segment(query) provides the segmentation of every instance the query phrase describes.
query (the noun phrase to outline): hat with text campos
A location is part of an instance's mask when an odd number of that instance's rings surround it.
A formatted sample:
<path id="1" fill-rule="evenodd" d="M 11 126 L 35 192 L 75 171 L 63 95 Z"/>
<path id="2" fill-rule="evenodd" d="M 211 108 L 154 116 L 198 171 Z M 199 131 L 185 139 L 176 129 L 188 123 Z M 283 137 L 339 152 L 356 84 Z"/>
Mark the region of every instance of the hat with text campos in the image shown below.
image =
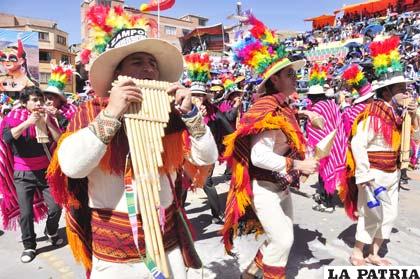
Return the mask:
<path id="1" fill-rule="evenodd" d="M 72 77 L 75 72 L 71 65 L 67 65 L 63 63 L 59 64 L 61 65 L 51 65 L 52 68 L 51 75 L 50 79 L 48 81 L 48 85 L 46 89 L 42 92 L 53 94 L 59 96 L 60 98 L 63 102 L 67 102 L 67 99 L 64 93 L 65 86 L 68 84 Z"/>
<path id="2" fill-rule="evenodd" d="M 403 65 L 400 60 L 400 54 L 398 50 L 399 45 L 400 41 L 399 37 L 395 36 L 389 38 L 382 41 L 372 42 L 369 47 L 373 65 L 377 79 L 372 82 L 372 86 L 373 90 L 377 90 L 381 88 L 395 84 L 404 83 L 408 84 L 410 83 L 414 83 L 415 81 L 408 79 L 404 77 L 404 69 Z"/>
<path id="3" fill-rule="evenodd" d="M 249 12 L 243 22 L 243 23 L 250 26 L 250 30 L 246 36 L 232 47 L 234 53 L 233 57 L 235 61 L 250 67 L 258 76 L 262 78 L 262 81 L 258 87 L 256 92 L 261 93 L 265 92 L 265 84 L 270 78 L 270 77 L 286 67 L 291 66 L 294 70 L 298 70 L 305 65 L 305 60 L 290 61 L 287 57 L 288 53 L 285 46 L 280 41 L 273 30 L 271 30 Z"/>
<path id="4" fill-rule="evenodd" d="M 117 67 L 124 58 L 132 54 L 141 52 L 150 54 L 156 59 L 159 72 L 159 76 L 158 80 L 170 82 L 175 82 L 179 80 L 183 71 L 183 58 L 181 53 L 176 47 L 165 41 L 160 39 L 148 38 L 148 34 L 152 34 L 156 33 L 156 22 L 137 15 L 131 15 L 125 12 L 123 7 L 119 6 L 110 7 L 100 6 L 93 6 L 85 13 L 89 28 L 89 37 L 90 43 L 87 48 L 82 51 L 81 56 L 82 63 L 86 64 L 90 63 L 89 76 L 92 88 L 97 96 L 105 96 L 110 89 L 114 76 L 114 72 Z"/>
<path id="5" fill-rule="evenodd" d="M 349 87 L 350 90 L 356 90 L 358 94 L 357 98 L 354 101 L 355 104 L 363 102 L 374 96 L 376 92 L 372 89 L 372 85 L 368 81 L 365 76 L 360 66 L 356 64 L 352 64 L 343 72 L 342 77 L 343 79 Z"/>
<path id="6" fill-rule="evenodd" d="M 193 95 L 204 95 L 208 94 L 207 91 L 207 84 L 211 76 L 210 74 L 211 64 L 210 58 L 207 52 L 200 53 L 192 53 L 184 56 L 186 64 L 187 72 L 188 77 L 191 82 L 190 89 Z"/>
<path id="7" fill-rule="evenodd" d="M 315 63 L 311 69 L 310 71 L 309 80 L 309 90 L 306 95 L 319 95 L 324 94 L 326 93 L 324 87 L 327 77 L 328 67 L 326 66 L 320 66 L 319 64 Z"/>

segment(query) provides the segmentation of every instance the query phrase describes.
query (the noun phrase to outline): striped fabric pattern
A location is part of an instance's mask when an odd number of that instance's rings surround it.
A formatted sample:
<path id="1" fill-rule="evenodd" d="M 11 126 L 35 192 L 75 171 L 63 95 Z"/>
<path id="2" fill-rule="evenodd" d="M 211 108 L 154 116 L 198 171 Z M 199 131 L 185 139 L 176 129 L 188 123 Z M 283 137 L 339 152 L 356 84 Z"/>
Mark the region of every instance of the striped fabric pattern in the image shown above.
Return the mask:
<path id="1" fill-rule="evenodd" d="M 390 173 L 394 172 L 397 170 L 398 158 L 398 154 L 400 153 L 393 151 L 370 151 L 369 150 L 368 155 L 370 166 L 370 168 L 375 169 L 381 170 L 385 172 Z"/>
<path id="2" fill-rule="evenodd" d="M 342 113 L 342 117 L 346 133 L 347 136 L 349 136 L 351 131 L 352 126 L 357 116 L 362 112 L 363 112 L 366 107 L 367 104 L 363 103 L 358 103 L 347 109 Z"/>
<path id="3" fill-rule="evenodd" d="M 325 120 L 325 126 L 323 130 L 314 128 L 310 122 L 307 126 L 308 145 L 314 148 L 316 144 L 334 130 L 337 129 L 337 133 L 329 156 L 321 160 L 320 163 L 319 173 L 324 182 L 324 187 L 327 193 L 333 193 L 338 185 L 345 179 L 345 171 L 347 144 L 347 138 L 342 120 L 342 117 L 339 108 L 332 99 L 327 101 L 321 101 L 312 106 L 311 110 L 323 116 Z"/>
<path id="4" fill-rule="evenodd" d="M 109 262 L 124 263 L 141 261 L 137 248 L 134 242 L 128 214 L 120 212 L 102 209 L 92 209 L 92 233 L 93 239 L 92 243 L 93 253 L 99 259 Z M 176 246 L 179 245 L 175 221 L 176 210 L 174 204 L 165 210 L 166 219 L 163 237 L 165 251 L 169 251 Z M 137 213 L 137 226 L 139 229 L 138 240 L 140 253 L 144 259 L 146 251 L 145 252 L 144 232 L 142 228 L 141 216 Z"/>

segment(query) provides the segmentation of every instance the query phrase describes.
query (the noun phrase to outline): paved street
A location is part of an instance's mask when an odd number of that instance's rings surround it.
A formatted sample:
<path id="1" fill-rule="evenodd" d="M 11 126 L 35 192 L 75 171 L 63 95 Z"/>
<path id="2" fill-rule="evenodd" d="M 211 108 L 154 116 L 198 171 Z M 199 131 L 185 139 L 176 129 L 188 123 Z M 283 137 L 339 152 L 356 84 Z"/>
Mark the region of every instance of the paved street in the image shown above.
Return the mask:
<path id="1" fill-rule="evenodd" d="M 289 261 L 287 278 L 323 278 L 323 267 L 329 265 L 348 265 L 348 258 L 354 241 L 355 225 L 345 216 L 342 208 L 337 208 L 333 214 L 316 212 L 311 209 L 313 203 L 311 199 L 297 194 L 293 194 L 295 224 L 295 240 Z M 187 200 L 187 213 L 195 228 L 198 239 L 196 243 L 197 250 L 205 265 L 204 270 L 188 270 L 188 278 L 192 279 L 205 278 L 239 278 L 240 271 L 248 264 L 255 254 L 259 244 L 263 241 L 262 237 L 256 240 L 251 236 L 242 238 L 237 241 L 235 251 L 239 256 L 235 258 L 225 255 L 218 231 L 222 226 L 211 224 L 210 210 L 206 204 L 206 199 L 203 191 L 199 190 L 195 193 L 190 193 Z M 58 278 L 84 278 L 84 273 L 81 267 L 75 263 L 67 246 L 54 249 L 46 243 L 44 238 L 39 238 L 38 249 L 39 256 L 30 264 L 22 264 L 19 259 L 22 247 L 18 242 L 20 237 L 18 232 L 0 232 L 0 278 L 29 278 L 33 279 Z M 400 191 L 400 208 L 399 217 L 392 234 L 391 241 L 383 252 L 396 264 L 403 265 L 420 265 L 420 219 L 418 213 L 420 209 L 420 175 L 418 171 L 408 174 L 413 178 L 409 185 L 410 191 Z M 315 178 L 311 177 L 301 189 L 305 193 L 310 194 L 314 193 Z M 226 196 L 227 184 L 223 182 L 217 185 L 217 189 L 224 203 Z M 224 167 L 220 166 L 215 170 L 216 181 L 220 182 Z M 36 225 L 36 231 L 39 236 L 43 235 L 44 224 Z M 60 232 L 64 236 L 64 223 L 62 219 Z"/>

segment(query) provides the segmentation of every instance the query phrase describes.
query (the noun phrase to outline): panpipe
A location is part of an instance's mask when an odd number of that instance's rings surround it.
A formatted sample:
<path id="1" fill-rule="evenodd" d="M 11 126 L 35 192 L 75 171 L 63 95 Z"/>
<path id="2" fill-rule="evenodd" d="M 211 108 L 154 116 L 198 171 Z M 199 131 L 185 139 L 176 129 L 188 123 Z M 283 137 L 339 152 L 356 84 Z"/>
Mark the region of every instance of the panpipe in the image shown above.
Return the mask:
<path id="1" fill-rule="evenodd" d="M 48 129 L 47 128 L 45 121 L 37 121 L 35 125 L 35 129 L 36 137 L 38 143 L 49 143 Z M 42 112 L 41 115 L 42 118 L 44 116 Z"/>
<path id="2" fill-rule="evenodd" d="M 406 110 L 403 117 L 402 131 L 401 134 L 400 161 L 401 163 L 401 169 L 408 169 L 410 160 L 410 149 L 411 127 L 411 116 Z M 404 107 L 408 107 L 407 106 L 411 100 L 411 98 L 409 98 L 404 100 Z"/>
<path id="3" fill-rule="evenodd" d="M 158 169 L 163 166 L 162 156 L 163 148 L 162 138 L 164 137 L 164 130 L 169 120 L 169 115 L 171 108 L 170 104 L 173 100 L 173 96 L 169 96 L 166 92 L 170 85 L 168 82 L 145 80 L 140 80 L 124 76 L 118 76 L 117 83 L 131 80 L 141 89 L 143 98 L 142 103 L 132 103 L 124 115 L 124 121 L 126 129 L 131 159 L 135 186 L 138 194 L 140 211 L 141 215 L 145 238 L 146 250 L 155 262 L 157 266 L 168 279 L 170 275 L 168 265 L 164 249 L 158 211 L 160 204 L 159 193 L 160 187 L 159 173 Z"/>

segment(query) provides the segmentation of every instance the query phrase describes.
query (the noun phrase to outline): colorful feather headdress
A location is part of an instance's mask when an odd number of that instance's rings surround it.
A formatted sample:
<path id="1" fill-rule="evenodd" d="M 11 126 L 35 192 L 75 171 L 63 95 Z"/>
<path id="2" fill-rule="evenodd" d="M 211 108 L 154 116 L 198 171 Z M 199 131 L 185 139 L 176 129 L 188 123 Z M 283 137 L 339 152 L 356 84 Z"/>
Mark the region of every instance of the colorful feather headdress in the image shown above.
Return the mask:
<path id="1" fill-rule="evenodd" d="M 116 6 L 112 7 L 96 5 L 91 7 L 90 7 L 86 14 L 86 20 L 88 24 L 89 34 L 89 42 L 85 48 L 81 53 L 80 57 L 83 64 L 87 64 L 106 50 L 109 43 L 115 34 L 124 29 L 140 28 L 153 35 L 156 30 L 156 25 L 153 21 L 138 15 L 132 15 L 125 12 L 123 6 Z"/>
<path id="2" fill-rule="evenodd" d="M 342 77 L 352 92 L 352 96 L 356 99 L 354 102 L 359 103 L 364 101 L 374 96 L 375 92 L 365 76 L 360 66 L 356 64 L 353 64 L 343 72 Z"/>
<path id="3" fill-rule="evenodd" d="M 191 82 L 191 89 L 192 93 L 202 94 L 206 94 L 206 85 L 210 78 L 211 61 L 208 53 L 192 53 L 184 57 L 186 62 L 187 69 L 187 73 L 188 77 Z"/>
<path id="4" fill-rule="evenodd" d="M 383 41 L 373 42 L 370 45 L 370 53 L 372 57 L 376 76 L 380 79 L 386 79 L 397 74 L 401 75 L 403 70 L 403 66 L 400 60 L 400 55 L 398 49 L 400 43 L 400 39 L 397 37 L 392 37 Z"/>
<path id="5" fill-rule="evenodd" d="M 326 66 L 320 66 L 319 64 L 315 63 L 312 68 L 310 72 L 309 81 L 309 85 L 311 86 L 318 85 L 323 86 L 325 83 L 327 79 L 328 67 Z"/>
<path id="6" fill-rule="evenodd" d="M 285 46 L 281 43 L 273 30 L 271 30 L 251 14 L 248 14 L 245 24 L 252 25 L 248 35 L 244 39 L 233 46 L 234 58 L 235 61 L 250 67 L 254 70 L 255 73 L 265 78 L 266 78 L 266 74 L 275 63 L 288 57 L 288 53 Z"/>
<path id="7" fill-rule="evenodd" d="M 59 65 L 55 65 L 51 64 L 52 71 L 51 72 L 51 76 L 49 80 L 48 81 L 48 87 L 43 91 L 46 93 L 50 93 L 58 95 L 65 103 L 67 100 L 66 96 L 64 94 L 64 90 L 66 85 L 71 81 L 73 74 L 76 74 L 75 70 L 73 69 L 71 65 L 67 65 L 67 64 L 62 63 Z"/>
<path id="8" fill-rule="evenodd" d="M 61 91 L 64 91 L 65 86 L 68 84 L 72 77 L 75 72 L 71 65 L 67 65 L 63 63 L 59 64 L 61 65 L 51 65 L 52 69 L 51 76 L 49 80 L 48 81 L 48 86 L 55 87 Z"/>
<path id="9" fill-rule="evenodd" d="M 357 90 L 359 92 L 363 89 L 367 87 L 370 87 L 370 84 L 364 74 L 361 68 L 356 64 L 353 64 L 345 70 L 342 75 L 342 77 L 350 88 L 353 89 Z"/>
<path id="10" fill-rule="evenodd" d="M 225 74 L 221 76 L 222 83 L 225 91 L 224 98 L 226 98 L 232 93 L 236 92 L 240 92 L 242 91 L 238 88 L 238 84 L 235 81 L 235 79 L 233 75 L 231 74 Z"/>

